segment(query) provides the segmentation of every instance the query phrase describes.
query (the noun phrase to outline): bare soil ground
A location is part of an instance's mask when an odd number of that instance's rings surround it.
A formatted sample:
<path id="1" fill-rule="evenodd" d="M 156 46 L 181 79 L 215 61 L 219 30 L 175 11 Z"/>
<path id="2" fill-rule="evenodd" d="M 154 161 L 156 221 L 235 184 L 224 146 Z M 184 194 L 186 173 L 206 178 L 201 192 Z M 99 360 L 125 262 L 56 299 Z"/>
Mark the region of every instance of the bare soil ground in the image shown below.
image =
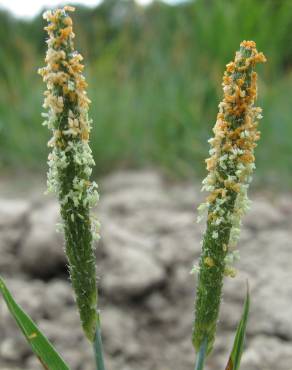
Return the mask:
<path id="1" fill-rule="evenodd" d="M 101 240 L 97 249 L 97 258 L 104 344 L 108 369 L 115 370 L 188 370 L 194 367 L 194 354 L 191 343 L 191 332 L 196 281 L 197 277 L 190 274 L 193 264 L 199 260 L 200 242 L 204 226 L 196 223 L 196 208 L 202 198 L 199 187 L 191 184 L 169 184 L 157 173 L 150 171 L 138 172 L 119 172 L 104 179 L 101 183 L 101 199 L 96 213 L 102 224 Z M 247 279 L 250 285 L 252 298 L 246 350 L 243 357 L 241 370 L 292 370 L 292 364 L 292 230 L 292 194 L 278 195 L 252 194 L 253 206 L 245 218 L 239 247 L 241 258 L 237 265 L 238 275 L 235 279 L 226 278 L 215 350 L 208 362 L 207 370 L 223 369 L 226 364 L 236 326 L 241 314 Z M 0 201 L 0 271 L 17 299 L 43 330 L 69 363 L 73 370 L 93 370 L 91 349 L 83 338 L 66 269 L 66 260 L 64 256 L 62 236 L 55 232 L 58 215 L 58 207 L 55 200 L 44 196 L 38 186 L 26 190 L 27 195 L 15 192 L 5 184 Z M 5 370 L 36 370 L 40 367 L 0 299 L 0 369 Z"/>

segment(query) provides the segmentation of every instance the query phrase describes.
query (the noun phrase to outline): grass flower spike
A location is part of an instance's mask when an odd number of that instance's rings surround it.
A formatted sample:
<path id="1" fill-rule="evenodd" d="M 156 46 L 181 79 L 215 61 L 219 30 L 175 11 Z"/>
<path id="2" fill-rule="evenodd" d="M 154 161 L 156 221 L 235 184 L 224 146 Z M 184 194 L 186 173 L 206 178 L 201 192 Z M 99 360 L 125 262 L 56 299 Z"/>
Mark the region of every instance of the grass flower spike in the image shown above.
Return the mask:
<path id="1" fill-rule="evenodd" d="M 81 62 L 83 57 L 74 48 L 73 41 L 72 20 L 68 15 L 68 11 L 75 11 L 72 7 L 67 6 L 63 8 L 45 12 L 43 16 L 49 23 L 45 28 L 49 35 L 46 59 L 47 66 L 39 70 L 48 87 L 45 93 L 44 108 L 48 109 L 48 113 L 43 114 L 46 118 L 45 123 L 54 134 L 48 144 L 53 149 L 49 155 L 48 190 L 56 192 L 59 199 L 64 232 L 66 253 L 68 257 L 70 274 L 84 331 L 88 339 L 93 343 L 98 322 L 97 303 L 96 270 L 94 247 L 94 239 L 98 238 L 98 223 L 90 214 L 90 208 L 95 205 L 98 199 L 97 184 L 90 181 L 90 177 L 94 163 L 89 145 L 90 120 L 88 118 L 88 109 L 90 101 L 85 93 L 87 85 L 82 74 L 83 66 Z"/>
<path id="2" fill-rule="evenodd" d="M 255 65 L 266 61 L 265 56 L 257 51 L 255 41 L 243 41 L 240 46 L 240 50 L 236 53 L 235 60 L 227 65 L 223 80 L 224 99 L 219 105 L 219 111 L 214 129 L 215 136 L 209 140 L 211 146 L 210 157 L 206 161 L 208 174 L 203 183 L 203 190 L 210 192 L 205 202 L 198 208 L 201 213 L 207 212 L 207 228 L 204 236 L 199 268 L 199 273 L 195 309 L 195 319 L 193 331 L 193 343 L 195 348 L 198 352 L 203 343 L 207 340 L 207 355 L 211 351 L 215 337 L 224 275 L 234 276 L 235 272 L 230 263 L 234 256 L 233 250 L 239 235 L 241 219 L 248 207 L 247 191 L 255 165 L 254 149 L 260 136 L 257 127 L 258 120 L 262 118 L 261 113 L 261 108 L 253 106 L 257 96 L 257 75 L 254 69 Z"/>

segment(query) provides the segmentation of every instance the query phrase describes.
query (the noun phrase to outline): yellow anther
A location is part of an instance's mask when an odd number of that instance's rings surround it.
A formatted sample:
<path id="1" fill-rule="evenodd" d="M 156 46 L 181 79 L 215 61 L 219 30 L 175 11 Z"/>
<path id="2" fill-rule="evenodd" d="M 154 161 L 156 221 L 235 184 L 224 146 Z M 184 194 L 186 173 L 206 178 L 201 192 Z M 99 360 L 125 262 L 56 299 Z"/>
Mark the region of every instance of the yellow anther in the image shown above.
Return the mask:
<path id="1" fill-rule="evenodd" d="M 232 267 L 228 267 L 230 266 L 226 267 L 225 266 L 224 275 L 227 276 L 228 276 L 232 278 L 236 277 L 237 273 L 237 270 Z"/>
<path id="2" fill-rule="evenodd" d="M 30 340 L 36 338 L 37 336 L 37 334 L 38 333 L 34 332 L 28 336 L 28 340 L 29 338 Z"/>
<path id="3" fill-rule="evenodd" d="M 208 256 L 209 257 L 205 257 L 204 262 L 208 267 L 212 267 L 216 265 L 215 264 L 214 260 L 210 257 Z"/>

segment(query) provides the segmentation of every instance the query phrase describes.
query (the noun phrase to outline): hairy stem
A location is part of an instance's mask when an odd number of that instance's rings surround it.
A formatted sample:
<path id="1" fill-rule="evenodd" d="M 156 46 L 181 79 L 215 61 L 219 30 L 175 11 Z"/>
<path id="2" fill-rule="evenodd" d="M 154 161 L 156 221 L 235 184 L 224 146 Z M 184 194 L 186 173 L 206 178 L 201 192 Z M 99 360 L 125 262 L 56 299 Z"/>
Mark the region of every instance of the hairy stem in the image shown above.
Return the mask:
<path id="1" fill-rule="evenodd" d="M 94 352 L 96 364 L 96 370 L 105 370 L 105 368 L 103 356 L 103 348 L 101 334 L 101 332 L 100 321 L 98 317 L 98 322 L 96 330 L 95 339 L 93 345 Z"/>
<path id="2" fill-rule="evenodd" d="M 195 369 L 193 370 L 203 370 L 204 368 L 205 359 L 206 355 L 207 345 L 207 338 L 205 338 L 202 343 L 199 351 L 196 358 Z"/>

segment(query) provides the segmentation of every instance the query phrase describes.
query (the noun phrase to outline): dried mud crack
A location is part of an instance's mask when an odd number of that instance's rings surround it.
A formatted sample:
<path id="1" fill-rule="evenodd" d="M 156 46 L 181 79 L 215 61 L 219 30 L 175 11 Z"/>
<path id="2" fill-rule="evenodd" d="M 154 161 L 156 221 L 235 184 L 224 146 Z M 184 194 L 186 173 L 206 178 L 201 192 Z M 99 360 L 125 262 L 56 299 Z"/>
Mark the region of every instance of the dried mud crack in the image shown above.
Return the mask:
<path id="1" fill-rule="evenodd" d="M 101 234 L 102 238 L 97 251 L 97 260 L 101 295 L 102 323 L 108 369 L 116 370 L 169 370 L 173 369 L 187 370 L 193 368 L 194 355 L 191 343 L 191 332 L 196 276 L 189 274 L 193 264 L 198 259 L 203 225 L 196 224 L 196 206 L 200 203 L 202 195 L 197 187 L 187 184 L 169 184 L 157 173 L 150 171 L 138 172 L 120 172 L 103 179 L 101 187 L 101 199 L 97 212 L 102 224 Z M 215 349 L 206 369 L 211 370 L 225 367 L 235 328 L 240 316 L 247 277 L 250 285 L 252 301 L 248 332 L 247 348 L 243 357 L 241 370 L 292 370 L 292 271 L 291 266 L 292 194 L 278 195 L 252 194 L 252 209 L 245 218 L 239 246 L 241 258 L 237 265 L 238 275 L 235 279 L 226 279 L 224 297 Z M 55 232 L 58 215 L 58 205 L 52 200 L 43 198 L 40 190 L 37 205 L 31 198 L 17 197 L 0 199 L 0 270 L 18 301 L 37 322 L 74 370 L 89 370 L 93 369 L 90 349 L 82 335 L 71 289 L 66 272 L 66 260 L 64 256 L 62 236 Z M 0 369 L 5 370 L 35 370 L 41 368 L 9 315 L 1 300 L 0 305 Z"/>

